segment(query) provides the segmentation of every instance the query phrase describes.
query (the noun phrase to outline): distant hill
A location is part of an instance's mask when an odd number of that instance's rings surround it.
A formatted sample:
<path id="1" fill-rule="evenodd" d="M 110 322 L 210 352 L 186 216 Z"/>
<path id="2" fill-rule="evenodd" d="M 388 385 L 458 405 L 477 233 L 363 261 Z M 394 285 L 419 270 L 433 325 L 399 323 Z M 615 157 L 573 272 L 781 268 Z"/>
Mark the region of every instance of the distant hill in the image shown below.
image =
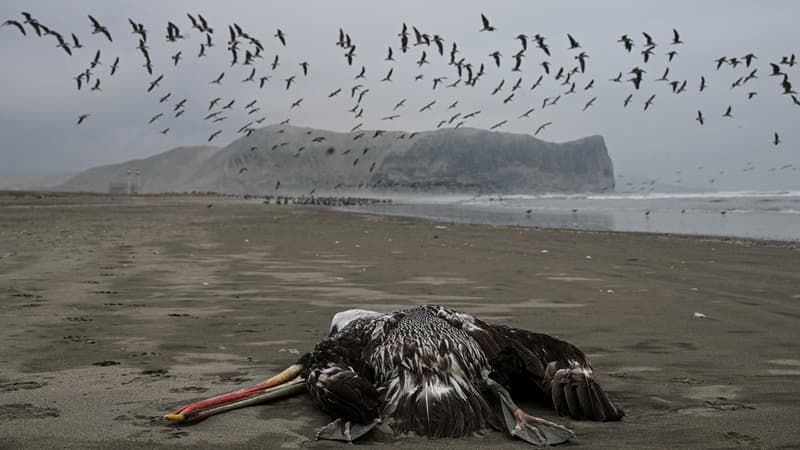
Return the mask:
<path id="1" fill-rule="evenodd" d="M 139 170 L 141 177 L 140 193 L 182 192 L 195 176 L 198 169 L 201 165 L 216 153 L 220 151 L 220 147 L 206 146 L 192 146 L 190 147 L 179 147 L 157 155 L 144 159 L 133 160 L 118 164 L 96 167 L 85 171 L 71 178 L 58 187 L 58 190 L 92 192 L 108 192 L 110 182 L 127 182 L 128 178 L 127 169 Z"/>
<path id="2" fill-rule="evenodd" d="M 255 131 L 249 136 L 240 138 L 224 148 L 210 147 L 182 147 L 145 159 L 90 169 L 72 178 L 60 187 L 65 190 L 107 192 L 110 182 L 126 182 L 129 167 L 141 173 L 140 193 L 206 191 L 237 194 L 286 194 L 354 192 L 391 192 L 480 193 L 598 192 L 614 191 L 613 166 L 602 137 L 594 136 L 559 144 L 542 141 L 531 136 L 466 128 L 429 131 L 419 133 L 370 131 L 344 133 L 308 128 L 272 125 Z"/>
<path id="3" fill-rule="evenodd" d="M 77 173 L 65 173 L 61 174 L 32 174 L 24 175 L 16 174 L 12 175 L 4 174 L 0 174 L 0 190 L 24 190 L 28 191 L 41 190 L 48 190 L 61 185 L 68 180 L 74 177 Z"/>

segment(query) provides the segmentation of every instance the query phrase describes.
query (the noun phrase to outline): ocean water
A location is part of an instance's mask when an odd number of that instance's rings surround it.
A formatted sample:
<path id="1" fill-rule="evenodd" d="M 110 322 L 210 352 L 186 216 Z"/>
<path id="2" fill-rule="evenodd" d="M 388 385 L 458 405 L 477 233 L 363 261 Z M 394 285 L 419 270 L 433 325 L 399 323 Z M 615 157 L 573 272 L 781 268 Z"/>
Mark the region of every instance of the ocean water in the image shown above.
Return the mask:
<path id="1" fill-rule="evenodd" d="M 646 194 L 618 194 L 477 196 L 393 197 L 393 203 L 372 205 L 350 209 L 382 214 L 417 217 L 449 222 L 515 225 L 548 228 L 659 233 L 747 238 L 763 240 L 800 241 L 800 191 L 768 192 L 741 191 L 681 194 L 654 193 Z"/>

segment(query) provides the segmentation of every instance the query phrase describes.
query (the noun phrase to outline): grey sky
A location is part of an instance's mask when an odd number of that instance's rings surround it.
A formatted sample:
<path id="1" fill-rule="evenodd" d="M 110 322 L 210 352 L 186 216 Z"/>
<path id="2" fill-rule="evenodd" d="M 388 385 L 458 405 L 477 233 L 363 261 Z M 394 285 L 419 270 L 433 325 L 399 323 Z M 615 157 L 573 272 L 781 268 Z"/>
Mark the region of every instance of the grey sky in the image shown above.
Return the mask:
<path id="1" fill-rule="evenodd" d="M 74 31 L 86 47 L 70 57 L 56 47 L 54 38 L 23 37 L 12 27 L 0 28 L 0 168 L 0 174 L 65 172 L 152 155 L 179 145 L 204 144 L 212 131 L 225 130 L 214 143 L 221 146 L 236 138 L 236 130 L 254 117 L 266 116 L 265 125 L 290 118 L 292 124 L 344 131 L 363 121 L 366 129 L 428 130 L 457 112 L 483 111 L 465 125 L 484 128 L 508 119 L 502 131 L 532 134 L 544 121 L 554 123 L 537 137 L 559 142 L 593 134 L 604 135 L 618 174 L 660 177 L 665 181 L 704 187 L 714 177 L 718 189 L 800 189 L 798 171 L 768 169 L 790 164 L 800 167 L 800 109 L 782 90 L 779 77 L 769 77 L 770 63 L 799 50 L 800 30 L 796 26 L 800 4 L 793 1 L 754 2 L 530 1 L 483 2 L 465 1 L 342 2 L 320 1 L 276 2 L 254 1 L 54 1 L 4 0 L 0 5 L 0 20 L 21 19 L 19 11 L 29 11 L 42 23 L 68 36 Z M 241 83 L 251 68 L 229 65 L 227 25 L 235 21 L 265 44 L 264 60 L 256 60 L 257 76 L 273 76 L 262 91 L 253 83 Z M 539 63 L 546 58 L 554 67 L 575 65 L 575 51 L 567 51 L 567 33 L 573 34 L 590 56 L 586 73 L 576 77 L 576 94 L 564 96 L 556 106 L 541 108 L 543 98 L 561 94 L 569 88 L 548 77 L 534 92 L 528 89 L 543 71 Z M 446 54 L 454 40 L 472 65 L 486 64 L 486 76 L 474 87 L 432 88 L 432 78 L 445 75 L 450 84 L 458 77 Z M 445 39 L 446 55 L 438 56 L 435 47 L 411 47 L 407 54 L 400 53 L 398 35 L 403 22 Z M 714 60 L 721 56 L 742 56 L 750 51 L 757 55 L 758 78 L 734 90 L 731 84 L 752 69 L 724 67 L 716 72 Z M 520 73 L 511 71 L 519 33 L 544 35 L 554 55 L 548 58 L 530 42 Z M 102 92 L 77 91 L 73 77 L 83 70 L 99 47 L 103 65 L 94 71 L 102 80 Z M 205 59 L 196 58 L 203 35 L 191 29 L 186 12 L 203 14 L 214 28 L 216 45 Z M 147 26 L 155 76 L 146 74 L 127 17 Z M 211 97 L 238 100 L 231 117 L 219 127 L 203 121 Z M 688 81 L 687 92 L 675 96 L 666 82 L 655 82 L 667 65 L 665 53 L 673 48 L 680 52 L 670 66 L 670 79 Z M 635 92 L 631 83 L 613 84 L 609 79 L 638 65 L 648 70 L 641 89 Z M 355 105 L 348 89 L 359 82 L 371 91 L 364 97 L 365 117 L 356 120 L 347 111 Z M 346 66 L 344 51 L 335 45 L 340 27 L 352 37 L 357 56 L 352 67 Z M 651 34 L 659 45 L 649 65 L 642 62 L 643 30 Z M 173 20 L 190 39 L 177 43 L 165 43 L 166 21 Z M 90 33 L 89 13 L 110 28 L 115 43 Z M 408 99 L 397 121 L 381 121 L 403 97 Z M 635 40 L 637 46 L 630 55 L 616 41 L 625 32 Z M 186 114 L 178 120 L 171 117 L 175 102 L 187 98 Z M 241 106 L 256 98 L 262 110 L 250 118 Z M 783 67 L 798 91 L 800 65 Z M 480 13 L 485 13 L 498 31 L 480 32 Z M 520 75 L 523 87 L 508 104 L 502 104 Z M 147 95 L 147 83 L 160 74 L 166 75 L 160 87 Z M 287 34 L 288 46 L 283 49 L 273 36 L 278 27 Z M 498 49 L 503 54 L 502 67 L 497 70 L 488 54 Z M 679 30 L 685 45 L 670 47 L 673 26 Z M 121 71 L 112 78 L 108 76 L 109 65 L 119 55 Z M 424 49 L 432 63 L 419 70 L 415 63 Z M 169 57 L 180 50 L 185 59 L 175 68 Z M 222 87 L 208 84 L 223 70 L 226 74 Z M 298 82 L 287 91 L 282 80 L 296 74 Z M 700 75 L 705 75 L 710 89 L 698 94 Z M 656 93 L 653 108 L 643 112 L 644 100 Z M 396 63 L 384 61 L 388 45 L 393 47 Z M 282 63 L 274 72 L 268 67 L 277 52 Z M 437 99 L 432 111 L 418 113 L 420 106 Z M 310 62 L 309 77 L 303 77 L 299 62 Z M 160 111 L 166 116 L 149 127 L 146 122 Z M 776 130 L 784 141 L 777 148 L 770 143 Z M 694 121 L 698 109 L 704 111 L 705 127 Z M 75 126 L 78 115 L 92 114 L 86 124 Z M 366 65 L 367 81 L 352 79 Z M 393 66 L 393 83 L 379 82 Z M 733 107 L 733 119 L 720 117 L 729 104 Z M 596 104 L 582 113 L 583 104 L 596 95 Z M 490 92 L 504 79 L 504 90 L 493 97 Z M 621 103 L 630 92 L 635 95 L 627 110 Z M 529 119 L 516 119 L 522 112 L 535 107 Z M 302 107 L 289 110 L 290 103 L 304 97 Z M 157 100 L 169 91 L 173 96 L 162 105 Z M 342 87 L 343 93 L 331 99 L 326 94 Z M 458 99 L 458 108 L 448 111 L 446 107 Z M 595 89 L 582 90 L 594 78 Z M 756 169 L 742 173 L 750 161 Z M 760 94 L 748 101 L 749 90 Z M 425 80 L 412 80 L 420 72 Z M 158 131 L 171 127 L 167 136 Z"/>

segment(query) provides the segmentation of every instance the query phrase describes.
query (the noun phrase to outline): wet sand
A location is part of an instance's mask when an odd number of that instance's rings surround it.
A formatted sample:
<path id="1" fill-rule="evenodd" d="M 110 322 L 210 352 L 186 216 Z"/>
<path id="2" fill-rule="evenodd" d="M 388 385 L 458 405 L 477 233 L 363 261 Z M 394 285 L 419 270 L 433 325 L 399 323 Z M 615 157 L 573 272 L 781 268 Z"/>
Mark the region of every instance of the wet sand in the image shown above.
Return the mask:
<path id="1" fill-rule="evenodd" d="M 339 213 L 309 207 L 264 205 L 258 200 L 204 197 L 0 196 L 0 448 L 300 447 L 342 448 L 341 444 L 313 441 L 314 430 L 330 421 L 305 395 L 224 414 L 192 426 L 176 427 L 150 421 L 188 402 L 255 383 L 283 368 L 325 334 L 332 314 L 349 306 L 385 311 L 426 303 L 445 304 L 487 319 L 559 336 L 587 351 L 609 395 L 626 409 L 628 415 L 619 423 L 588 423 L 559 418 L 544 405 L 526 405 L 530 412 L 572 427 L 578 437 L 562 448 L 800 447 L 800 252 L 797 245 L 651 235 L 562 231 L 435 223 L 401 218 Z M 452 441 L 371 433 L 359 446 L 527 448 L 499 431 Z"/>

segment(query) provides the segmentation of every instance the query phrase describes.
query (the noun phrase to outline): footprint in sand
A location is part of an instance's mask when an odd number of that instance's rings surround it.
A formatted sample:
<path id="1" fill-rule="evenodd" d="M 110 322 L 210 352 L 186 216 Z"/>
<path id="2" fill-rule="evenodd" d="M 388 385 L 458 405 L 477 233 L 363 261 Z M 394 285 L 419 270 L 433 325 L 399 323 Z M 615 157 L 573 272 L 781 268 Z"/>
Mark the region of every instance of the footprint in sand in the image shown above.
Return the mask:
<path id="1" fill-rule="evenodd" d="M 62 339 L 68 341 L 78 343 L 79 343 L 95 344 L 97 342 L 85 336 L 76 336 L 71 335 L 67 336 L 62 336 Z"/>
<path id="2" fill-rule="evenodd" d="M 780 376 L 796 376 L 800 375 L 800 360 L 788 359 L 777 359 L 768 361 L 769 364 L 781 367 L 776 369 L 772 368 L 768 369 L 767 372 L 769 375 Z"/>
<path id="3" fill-rule="evenodd" d="M 168 391 L 171 393 L 200 393 L 207 392 L 208 388 L 203 387 L 199 386 L 185 386 L 187 387 L 176 388 L 172 388 Z"/>
<path id="4" fill-rule="evenodd" d="M 90 322 L 93 320 L 92 319 L 85 317 L 65 317 L 64 320 L 72 322 Z"/>
<path id="5" fill-rule="evenodd" d="M 186 431 L 180 430 L 164 430 L 163 432 L 167 434 L 167 438 L 172 439 L 178 439 L 189 435 L 190 434 Z"/>
<path id="6" fill-rule="evenodd" d="M 6 404 L 0 405 L 0 420 L 7 420 L 39 418 L 51 418 L 60 416 L 60 412 L 58 409 L 45 407 L 37 407 L 30 403 L 16 403 L 14 404 Z"/>
<path id="7" fill-rule="evenodd" d="M 16 382 L 10 383 L 0 384 L 0 392 L 11 392 L 21 390 L 27 390 L 38 389 L 47 385 L 43 382 L 27 381 L 22 382 Z"/>
<path id="8" fill-rule="evenodd" d="M 121 363 L 117 361 L 107 360 L 105 361 L 95 362 L 91 365 L 102 367 L 112 366 L 121 364 Z"/>
<path id="9" fill-rule="evenodd" d="M 692 377 L 676 377 L 669 380 L 672 382 L 676 383 L 692 385 L 701 384 L 704 382 L 702 381 Z"/>
<path id="10" fill-rule="evenodd" d="M 754 410 L 755 407 L 741 403 L 730 400 L 724 397 L 720 397 L 715 400 L 708 400 L 704 402 L 704 406 L 710 408 L 722 411 L 735 411 L 745 409 L 750 409 Z"/>
<path id="11" fill-rule="evenodd" d="M 759 443 L 759 439 L 756 437 L 736 432 L 728 432 L 723 434 L 725 438 L 734 442 L 739 446 L 746 447 L 756 447 Z"/>

